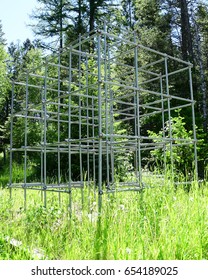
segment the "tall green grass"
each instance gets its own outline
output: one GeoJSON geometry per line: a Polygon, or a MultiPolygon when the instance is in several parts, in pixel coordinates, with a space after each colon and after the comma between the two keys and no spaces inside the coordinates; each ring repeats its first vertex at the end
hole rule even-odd
{"type": "Polygon", "coordinates": [[[68,207],[68,194],[61,195],[61,204],[57,194],[51,193],[47,194],[47,208],[43,207],[42,194],[38,191],[27,191],[27,211],[24,210],[23,189],[13,190],[11,199],[8,189],[0,189],[0,259],[75,259],[79,260],[102,259],[115,260],[136,259],[158,259],[187,260],[208,259],[208,189],[205,183],[199,187],[197,183],[193,183],[188,192],[183,186],[174,187],[167,181],[164,186],[159,185],[154,188],[145,189],[141,192],[128,192],[109,194],[104,194],[102,198],[102,212],[98,213],[97,197],[87,187],[82,193],[78,190],[72,190],[72,210],[70,215],[68,207]],[[11,239],[23,242],[18,246],[12,244],[11,239]],[[84,203],[80,203],[82,195],[84,203]]]}

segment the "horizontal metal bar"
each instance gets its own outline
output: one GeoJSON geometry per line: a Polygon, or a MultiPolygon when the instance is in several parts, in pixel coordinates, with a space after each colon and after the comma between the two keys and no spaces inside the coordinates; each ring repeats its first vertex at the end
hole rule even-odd
{"type": "Polygon", "coordinates": [[[97,36],[97,32],[93,30],[91,31],[85,35],[81,35],[79,38],[72,42],[71,41],[70,48],[67,49],[70,51],[72,49],[82,45],[87,42],[89,42],[89,41],[97,36]],[[93,35],[90,35],[91,34],[93,35]]]}
{"type": "Polygon", "coordinates": [[[146,84],[157,80],[160,80],[160,77],[155,77],[157,78],[151,78],[153,79],[146,80],[142,82],[139,82],[139,86],[140,85],[146,84]]]}
{"type": "MultiPolygon", "coordinates": [[[[141,185],[137,183],[137,185],[135,185],[135,188],[121,188],[120,190],[120,188],[110,189],[105,192],[109,193],[121,192],[136,191],[140,191],[144,188],[140,187],[136,187],[141,185]]],[[[128,183],[126,183],[126,186],[128,187],[128,183]]],[[[119,184],[118,182],[118,186],[119,188],[119,184]]]]}
{"type": "Polygon", "coordinates": [[[128,117],[121,119],[117,119],[113,122],[116,123],[128,121],[132,119],[135,119],[135,115],[134,117],[128,117]]]}
{"type": "Polygon", "coordinates": [[[192,65],[190,62],[186,62],[178,58],[173,57],[167,54],[165,54],[161,52],[155,50],[148,47],[143,46],[142,44],[138,44],[137,42],[133,42],[124,38],[120,38],[119,36],[112,34],[109,33],[104,31],[101,31],[102,36],[103,35],[107,35],[106,36],[114,38],[118,40],[122,40],[120,41],[125,42],[133,46],[134,47],[139,47],[153,53],[161,55],[162,57],[166,57],[179,62],[183,64],[185,64],[189,66],[193,66],[192,65]]]}
{"type": "Polygon", "coordinates": [[[57,64],[49,62],[46,64],[57,67],[58,68],[63,68],[69,70],[69,67],[65,66],[61,64],[57,64]]]}
{"type": "MultiPolygon", "coordinates": [[[[37,86],[33,84],[34,85],[28,84],[27,83],[27,87],[31,87],[41,89],[43,89],[43,86],[37,86]]],[[[24,82],[15,82],[15,85],[21,85],[25,87],[26,87],[26,83],[24,82]]]]}
{"type": "MultiPolygon", "coordinates": [[[[116,66],[121,66],[129,68],[133,70],[136,68],[132,65],[122,63],[115,61],[117,62],[113,62],[113,66],[114,68],[116,63],[116,66]]],[[[113,59],[107,59],[106,62],[108,62],[113,59]]]]}
{"type": "Polygon", "coordinates": [[[118,114],[120,116],[131,117],[135,117],[135,113],[127,113],[122,111],[124,110],[117,110],[113,113],[116,115],[118,114]]]}
{"type": "Polygon", "coordinates": [[[174,182],[175,185],[182,185],[193,184],[193,181],[189,181],[185,182],[174,182]]]}
{"type": "MultiPolygon", "coordinates": [[[[144,66],[138,67],[138,71],[142,70],[149,67],[150,66],[152,66],[162,62],[164,62],[165,58],[164,57],[160,59],[150,63],[145,64],[144,66]]],[[[159,75],[161,74],[156,74],[159,75]]]]}
{"type": "Polygon", "coordinates": [[[149,109],[156,110],[161,112],[162,110],[162,108],[159,108],[151,106],[145,104],[143,105],[139,105],[139,107],[145,109],[143,108],[149,109]]]}
{"type": "Polygon", "coordinates": [[[116,103],[126,105],[133,107],[136,106],[136,103],[131,102],[133,103],[117,100],[116,98],[114,98],[111,100],[115,102],[116,100],[116,103]]]}
{"type": "Polygon", "coordinates": [[[142,118],[155,115],[156,114],[162,113],[162,111],[153,111],[155,112],[145,113],[140,115],[140,118],[142,118]]]}
{"type": "Polygon", "coordinates": [[[121,100],[127,98],[136,96],[136,92],[134,90],[134,92],[126,94],[124,94],[111,98],[113,99],[107,98],[107,101],[111,102],[116,100],[120,100],[121,98],[121,100]]]}
{"type": "MultiPolygon", "coordinates": [[[[114,113],[117,113],[115,112],[119,113],[123,113],[131,111],[135,111],[136,107],[137,106],[135,106],[131,107],[129,109],[129,107],[122,109],[116,110],[114,113]]],[[[131,114],[132,116],[135,115],[135,112],[131,112],[133,113],[128,113],[131,114]]],[[[111,113],[113,113],[113,110],[112,111],[111,113]]]]}
{"type": "MultiPolygon", "coordinates": [[[[173,110],[184,108],[187,107],[192,106],[192,103],[187,103],[189,104],[180,105],[173,107],[170,108],[171,112],[173,110]]],[[[168,112],[168,109],[164,109],[163,112],[168,112]]]]}
{"type": "Polygon", "coordinates": [[[84,57],[91,57],[97,59],[98,57],[98,56],[91,53],[80,51],[73,48],[71,50],[72,54],[80,55],[84,57]]]}
{"type": "MultiPolygon", "coordinates": [[[[187,67],[173,71],[174,72],[169,72],[167,75],[170,76],[175,74],[178,73],[188,70],[190,67],[191,66],[187,66],[187,67]]],[[[167,78],[166,77],[166,74],[160,76],[163,78],[167,78]]]]}
{"type": "Polygon", "coordinates": [[[146,70],[142,70],[138,73],[143,73],[141,72],[148,74],[155,76],[157,77],[154,79],[159,79],[161,75],[161,74],[156,73],[151,71],[146,70]]]}

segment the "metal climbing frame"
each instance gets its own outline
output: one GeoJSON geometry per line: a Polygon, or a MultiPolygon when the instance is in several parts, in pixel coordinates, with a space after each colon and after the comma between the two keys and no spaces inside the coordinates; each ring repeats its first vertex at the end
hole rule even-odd
{"type": "Polygon", "coordinates": [[[61,51],[57,54],[48,56],[44,61],[26,70],[24,74],[13,82],[11,113],[10,172],[10,188],[23,188],[25,193],[28,189],[43,190],[46,205],[46,191],[65,192],[71,194],[73,187],[82,189],[87,185],[98,191],[99,205],[101,205],[101,196],[103,192],[138,190],[145,187],[149,154],[157,148],[165,153],[168,149],[173,173],[174,173],[174,162],[173,149],[177,146],[192,146],[196,173],[197,175],[197,161],[194,104],[192,85],[191,64],[141,45],[138,41],[135,34],[116,35],[110,34],[105,30],[96,30],[90,34],[82,36],[67,49],[61,51]],[[191,114],[193,138],[174,138],[172,131],[172,117],[177,109],[181,109],[181,114],[191,114]],[[13,164],[19,158],[24,158],[22,174],[18,179],[13,177],[13,164]],[[159,138],[150,136],[148,130],[154,129],[163,131],[159,138]],[[181,88],[175,88],[175,84],[181,79],[181,88]],[[31,176],[30,169],[36,170],[36,176],[31,176]],[[149,124],[150,117],[158,121],[149,124]]]}

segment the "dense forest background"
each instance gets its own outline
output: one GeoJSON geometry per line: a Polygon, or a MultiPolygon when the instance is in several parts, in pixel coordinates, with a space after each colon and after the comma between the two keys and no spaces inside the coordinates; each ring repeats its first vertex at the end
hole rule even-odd
{"type": "MultiPolygon", "coordinates": [[[[6,165],[7,159],[7,148],[9,144],[10,128],[9,124],[10,120],[9,118],[11,106],[11,85],[10,80],[18,77],[28,68],[33,64],[38,64],[43,60],[45,55],[68,47],[72,41],[78,38],[79,34],[90,32],[105,21],[106,21],[111,32],[120,33],[126,31],[135,31],[142,44],[154,49],[193,63],[193,80],[194,98],[196,102],[195,110],[196,118],[198,145],[198,155],[200,176],[204,177],[204,171],[207,164],[208,138],[208,99],[207,95],[208,83],[208,6],[207,1],[179,0],[119,0],[96,0],[37,0],[38,8],[31,12],[30,26],[37,37],[33,42],[26,38],[22,45],[11,43],[7,48],[2,25],[0,23],[0,152],[3,156],[0,164],[0,168],[6,165]],[[13,66],[5,61],[14,61],[13,66]]],[[[183,85],[179,78],[175,83],[175,91],[183,85]]],[[[13,139],[18,139],[20,131],[16,131],[17,137],[13,139]]],[[[151,122],[158,122],[155,118],[151,122]]],[[[189,120],[184,121],[188,124],[189,120]]]]}

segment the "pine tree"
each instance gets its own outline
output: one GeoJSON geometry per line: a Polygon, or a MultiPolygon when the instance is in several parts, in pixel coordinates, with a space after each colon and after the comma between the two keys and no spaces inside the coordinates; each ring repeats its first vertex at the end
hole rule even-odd
{"type": "Polygon", "coordinates": [[[135,14],[137,21],[135,25],[135,29],[137,33],[142,44],[155,49],[159,51],[169,53],[171,49],[172,40],[171,39],[171,19],[169,11],[164,11],[161,14],[162,6],[160,0],[138,0],[135,4],[135,14]]]}
{"type": "Polygon", "coordinates": [[[65,32],[73,26],[73,22],[74,20],[72,14],[76,11],[72,5],[70,0],[38,0],[40,7],[35,9],[31,15],[31,19],[35,20],[37,23],[29,25],[32,27],[35,34],[36,35],[46,39],[53,38],[53,42],[59,42],[59,48],[62,49],[64,44],[64,38],[65,32]]]}
{"type": "Polygon", "coordinates": [[[8,58],[3,46],[0,45],[0,153],[3,152],[4,156],[4,162],[6,159],[6,146],[8,143],[8,139],[5,134],[6,129],[5,128],[5,124],[9,115],[10,107],[10,102],[8,93],[9,91],[10,86],[9,81],[7,75],[7,70],[5,60],[8,58]]]}
{"type": "Polygon", "coordinates": [[[208,131],[208,99],[207,94],[208,82],[208,78],[207,73],[205,69],[208,62],[208,58],[207,54],[208,50],[207,46],[208,40],[207,27],[208,29],[208,6],[201,4],[195,8],[195,10],[192,6],[192,16],[194,35],[193,46],[194,44],[194,53],[195,63],[197,67],[198,71],[198,81],[197,86],[199,89],[199,101],[200,107],[199,105],[199,110],[202,114],[203,118],[203,129],[206,134],[208,131]]]}
{"type": "Polygon", "coordinates": [[[123,15],[125,19],[124,22],[124,26],[126,26],[133,30],[135,24],[138,19],[135,13],[136,10],[135,5],[136,5],[135,2],[137,1],[133,0],[121,0],[122,12],[123,15]]]}
{"type": "MultiPolygon", "coordinates": [[[[105,19],[105,18],[109,17],[109,13],[111,15],[113,11],[112,10],[111,11],[112,7],[116,7],[116,1],[110,0],[96,0],[98,1],[92,0],[88,0],[86,1],[87,13],[88,18],[89,32],[90,32],[94,30],[96,25],[99,25],[99,23],[104,21],[105,19]]],[[[110,22],[109,23],[110,25],[110,22]]]]}
{"type": "Polygon", "coordinates": [[[6,45],[6,39],[4,38],[5,34],[4,34],[1,22],[1,19],[0,22],[0,45],[6,45]]]}

